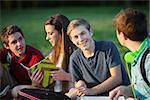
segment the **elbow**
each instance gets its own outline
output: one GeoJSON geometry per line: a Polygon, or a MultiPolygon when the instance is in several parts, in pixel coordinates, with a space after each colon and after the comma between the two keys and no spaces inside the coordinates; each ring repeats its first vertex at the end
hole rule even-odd
{"type": "Polygon", "coordinates": [[[116,85],[120,85],[121,84],[123,80],[121,75],[119,76],[117,76],[115,77],[116,81],[116,85]]]}
{"type": "Polygon", "coordinates": [[[114,85],[115,87],[120,85],[122,82],[122,77],[120,76],[113,76],[113,79],[115,84],[114,85]]]}
{"type": "Polygon", "coordinates": [[[122,76],[119,80],[119,85],[122,84],[123,81],[122,76]]]}

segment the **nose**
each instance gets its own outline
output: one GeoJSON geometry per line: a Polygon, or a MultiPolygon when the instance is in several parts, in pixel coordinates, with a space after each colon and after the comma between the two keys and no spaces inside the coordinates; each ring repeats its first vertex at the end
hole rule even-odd
{"type": "Polygon", "coordinates": [[[78,36],[79,43],[80,42],[84,41],[83,40],[83,37],[82,36],[78,36]]]}
{"type": "Polygon", "coordinates": [[[19,46],[23,43],[21,41],[17,41],[17,46],[19,46]]]}
{"type": "Polygon", "coordinates": [[[46,40],[49,40],[49,36],[47,34],[46,36],[46,40]]]}

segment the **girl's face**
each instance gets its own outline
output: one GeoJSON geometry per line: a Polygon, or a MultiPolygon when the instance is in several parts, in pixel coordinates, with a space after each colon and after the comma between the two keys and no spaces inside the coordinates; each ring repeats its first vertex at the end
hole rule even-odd
{"type": "Polygon", "coordinates": [[[61,36],[57,30],[56,30],[54,25],[45,25],[45,30],[47,34],[46,36],[46,40],[47,40],[52,44],[50,45],[55,46],[59,40],[60,38],[61,40],[61,36]]]}

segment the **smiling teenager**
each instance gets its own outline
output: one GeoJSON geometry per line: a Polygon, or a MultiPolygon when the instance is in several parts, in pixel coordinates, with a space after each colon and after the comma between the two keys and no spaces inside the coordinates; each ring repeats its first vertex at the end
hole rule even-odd
{"type": "Polygon", "coordinates": [[[65,94],[67,95],[71,98],[76,98],[73,93],[69,93],[73,91],[72,90],[76,91],[75,93],[76,96],[93,95],[107,95],[108,97],[108,92],[112,89],[121,84],[128,84],[129,82],[124,68],[122,63],[117,49],[115,45],[110,41],[97,41],[92,38],[93,32],[90,25],[86,20],[79,18],[71,21],[68,27],[67,33],[69,36],[71,40],[78,48],[76,51],[74,51],[70,58],[70,62],[69,67],[73,82],[75,82],[75,88],[73,88],[67,93],[65,94]]]}

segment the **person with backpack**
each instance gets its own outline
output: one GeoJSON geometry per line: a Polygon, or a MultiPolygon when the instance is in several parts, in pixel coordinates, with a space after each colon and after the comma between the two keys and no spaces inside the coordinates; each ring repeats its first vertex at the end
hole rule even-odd
{"type": "MultiPolygon", "coordinates": [[[[122,95],[128,98],[129,97],[136,99],[143,100],[148,100],[150,97],[150,48],[150,38],[148,38],[147,23],[146,16],[141,12],[137,10],[131,8],[127,8],[129,9],[122,10],[116,15],[114,19],[114,23],[118,40],[119,40],[120,44],[128,48],[131,52],[126,53],[124,58],[127,64],[131,65],[131,72],[128,70],[128,73],[130,77],[131,83],[129,86],[121,86],[117,87],[109,93],[109,96],[111,100],[117,100],[120,95],[122,95]],[[131,73],[131,77],[130,74],[131,73]]],[[[128,66],[127,66],[127,70],[128,68],[129,70],[128,66]]]]}
{"type": "MultiPolygon", "coordinates": [[[[20,64],[26,65],[24,66],[30,67],[38,62],[44,58],[44,57],[40,51],[32,47],[33,46],[26,45],[23,32],[22,31],[18,26],[12,25],[7,25],[2,31],[0,37],[1,35],[1,41],[4,47],[0,49],[0,61],[2,64],[1,68],[4,69],[5,69],[4,66],[6,64],[10,64],[8,65],[7,66],[9,76],[11,76],[15,79],[16,83],[17,84],[10,84],[12,89],[11,93],[13,97],[16,97],[19,89],[32,86],[31,84],[35,84],[30,78],[28,74],[28,71],[20,64]]],[[[42,73],[41,71],[40,76],[38,76],[38,79],[42,79],[42,73]]],[[[10,78],[7,80],[10,81],[10,78]]],[[[2,81],[2,82],[6,79],[0,81],[2,81]]]]}

